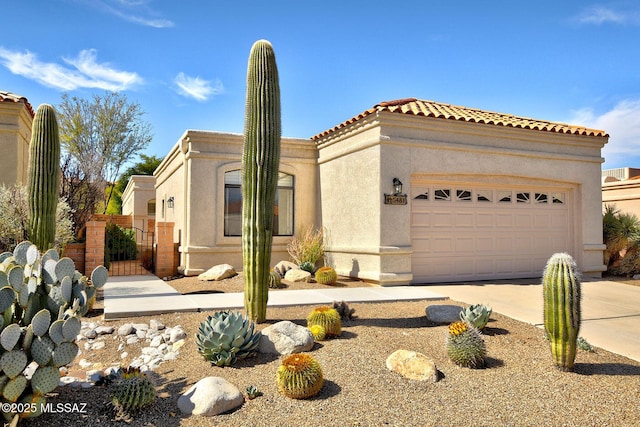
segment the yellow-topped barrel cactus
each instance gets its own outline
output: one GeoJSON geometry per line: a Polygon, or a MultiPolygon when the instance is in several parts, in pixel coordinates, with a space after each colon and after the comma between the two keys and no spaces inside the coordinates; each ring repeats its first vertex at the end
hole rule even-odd
{"type": "Polygon", "coordinates": [[[447,352],[451,360],[458,365],[471,368],[483,367],[485,363],[486,351],[485,343],[479,330],[469,323],[462,321],[457,321],[449,325],[446,343],[447,352]]]}
{"type": "Polygon", "coordinates": [[[337,310],[328,306],[322,306],[313,310],[307,317],[307,327],[310,328],[317,324],[324,328],[326,337],[338,337],[341,333],[341,318],[337,310]]]}
{"type": "Polygon", "coordinates": [[[276,377],[278,388],[282,394],[288,397],[296,399],[302,399],[312,397],[318,394],[321,390],[324,382],[323,373],[320,365],[317,360],[310,355],[305,353],[295,353],[283,359],[277,371],[276,377]]]}
{"type": "Polygon", "coordinates": [[[315,279],[317,283],[327,285],[336,285],[338,276],[335,269],[329,266],[323,266],[316,271],[315,275],[315,279]]]}

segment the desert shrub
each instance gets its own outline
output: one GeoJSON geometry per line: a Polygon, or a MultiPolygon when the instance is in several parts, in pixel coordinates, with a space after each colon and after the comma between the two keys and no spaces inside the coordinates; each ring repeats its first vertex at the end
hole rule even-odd
{"type": "MultiPolygon", "coordinates": [[[[0,252],[8,251],[12,251],[18,243],[27,239],[27,228],[29,213],[26,185],[18,184],[7,187],[3,185],[0,188],[0,206],[2,207],[0,213],[0,252]]],[[[64,198],[59,198],[56,213],[56,235],[54,243],[54,249],[60,251],[65,244],[74,240],[72,216],[71,209],[64,198]]]]}
{"type": "Polygon", "coordinates": [[[113,223],[107,223],[106,228],[106,251],[105,256],[109,261],[136,260],[137,249],[136,238],[134,230],[129,229],[125,229],[113,223]]]}
{"type": "Polygon", "coordinates": [[[324,256],[324,234],[322,229],[317,229],[312,226],[310,226],[298,236],[294,236],[287,246],[287,250],[292,260],[298,265],[308,262],[314,265],[324,256]]]}
{"type": "Polygon", "coordinates": [[[604,253],[604,262],[608,268],[608,272],[615,275],[620,275],[629,276],[640,272],[640,220],[633,214],[620,212],[614,205],[606,205],[603,215],[603,240],[606,246],[604,253]]]}

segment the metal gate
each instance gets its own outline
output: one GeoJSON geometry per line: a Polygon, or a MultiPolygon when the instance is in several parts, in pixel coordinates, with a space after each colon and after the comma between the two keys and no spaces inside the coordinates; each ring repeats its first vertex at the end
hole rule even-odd
{"type": "Polygon", "coordinates": [[[154,233],[150,231],[145,231],[135,227],[126,229],[118,226],[113,223],[108,223],[106,228],[105,245],[105,266],[108,266],[109,276],[121,276],[153,274],[155,272],[154,259],[154,233]]]}

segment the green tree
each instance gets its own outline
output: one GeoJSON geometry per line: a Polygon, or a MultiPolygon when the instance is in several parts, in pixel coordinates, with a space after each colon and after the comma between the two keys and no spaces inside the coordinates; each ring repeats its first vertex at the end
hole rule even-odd
{"type": "Polygon", "coordinates": [[[126,169],[120,176],[113,189],[112,201],[107,210],[107,214],[120,214],[122,211],[122,195],[128,183],[131,176],[136,175],[152,175],[156,168],[159,166],[163,159],[158,156],[141,154],[140,157],[140,161],[126,169]]]}
{"type": "MultiPolygon", "coordinates": [[[[62,196],[66,197],[74,210],[80,209],[84,212],[81,216],[85,222],[100,204],[104,214],[114,193],[112,184],[116,181],[125,165],[147,147],[152,139],[151,127],[149,123],[143,120],[144,112],[138,102],[129,102],[126,95],[115,92],[107,92],[103,95],[95,95],[90,99],[84,99],[63,94],[61,103],[57,106],[62,149],[67,155],[64,161],[69,163],[67,168],[63,167],[63,171],[68,173],[62,177],[66,181],[66,187],[72,187],[77,184],[82,186],[74,189],[75,196],[91,194],[93,196],[77,200],[63,192],[62,196]],[[102,200],[95,200],[99,194],[102,200]]],[[[83,222],[75,226],[80,229],[84,226],[83,222]]]]}

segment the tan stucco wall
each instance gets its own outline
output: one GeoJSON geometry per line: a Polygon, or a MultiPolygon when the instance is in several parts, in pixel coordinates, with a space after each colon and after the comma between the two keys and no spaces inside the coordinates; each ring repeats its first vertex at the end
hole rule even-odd
{"type": "MultiPolygon", "coordinates": [[[[243,135],[216,132],[187,130],[154,174],[156,178],[156,222],[169,221],[175,222],[174,241],[180,243],[180,270],[187,275],[196,275],[216,264],[229,263],[238,270],[242,270],[241,238],[224,236],[224,172],[241,169],[243,135]],[[166,210],[166,216],[162,218],[162,201],[174,196],[175,208],[166,210]]],[[[314,225],[319,222],[317,195],[318,182],[316,164],[317,153],[313,142],[304,139],[282,138],[281,148],[280,171],[294,175],[294,226],[296,231],[307,225],[314,225]]],[[[275,236],[273,240],[272,264],[282,259],[289,259],[285,247],[292,237],[275,236]]]]}
{"type": "Polygon", "coordinates": [[[155,185],[155,177],[143,175],[132,175],[122,195],[122,215],[133,215],[132,222],[134,227],[144,232],[153,231],[148,229],[148,220],[156,217],[148,215],[148,205],[149,201],[154,200],[156,196],[155,185]]]}
{"type": "Polygon", "coordinates": [[[607,182],[602,184],[602,199],[603,207],[608,204],[613,205],[622,212],[634,214],[640,218],[640,180],[636,179],[631,180],[607,182]]]}
{"type": "Polygon", "coordinates": [[[0,149],[3,153],[0,157],[0,184],[9,185],[15,184],[16,182],[27,183],[29,148],[29,144],[31,137],[31,127],[33,119],[26,105],[21,102],[0,102],[0,149]]]}
{"type": "Polygon", "coordinates": [[[383,193],[392,193],[392,179],[397,176],[404,184],[403,192],[411,194],[411,179],[450,179],[455,177],[469,181],[485,180],[494,183],[513,183],[542,182],[546,185],[566,189],[570,195],[574,240],[570,251],[585,274],[598,274],[603,271],[600,174],[602,160],[600,151],[607,138],[578,136],[438,119],[432,119],[384,112],[369,116],[318,140],[323,225],[330,236],[326,257],[340,274],[350,274],[388,284],[411,283],[411,200],[404,206],[383,205],[383,193]]]}

